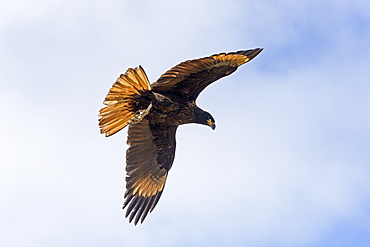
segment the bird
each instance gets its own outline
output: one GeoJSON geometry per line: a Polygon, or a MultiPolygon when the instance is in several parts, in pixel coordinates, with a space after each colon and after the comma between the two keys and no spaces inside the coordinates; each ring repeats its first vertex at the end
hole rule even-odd
{"type": "Polygon", "coordinates": [[[167,177],[175,158],[176,140],[175,136],[178,126],[185,124],[194,123],[208,126],[214,130],[216,126],[213,116],[208,112],[203,110],[197,106],[196,100],[200,93],[210,84],[236,71],[238,67],[254,58],[264,49],[262,47],[253,49],[226,53],[221,53],[202,58],[184,61],[175,66],[160,76],[158,80],[150,84],[149,80],[144,70],[140,65],[135,68],[129,68],[125,73],[120,75],[109,91],[103,102],[105,106],[99,112],[99,125],[100,133],[108,137],[113,135],[128,125],[128,132],[127,143],[129,147],[126,152],[126,189],[124,196],[123,209],[126,209],[125,217],[136,226],[138,222],[142,223],[146,217],[156,206],[163,192],[167,177]]]}

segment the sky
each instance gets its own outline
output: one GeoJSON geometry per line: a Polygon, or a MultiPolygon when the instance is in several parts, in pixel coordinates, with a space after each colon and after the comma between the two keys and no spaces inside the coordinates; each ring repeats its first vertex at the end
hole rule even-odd
{"type": "Polygon", "coordinates": [[[277,246],[368,246],[370,235],[370,3],[366,0],[254,1],[245,0],[163,1],[91,1],[1,0],[0,8],[0,245],[5,247],[72,246],[173,246],[177,247],[194,246],[277,246]],[[152,83],[168,69],[182,61],[224,52],[249,49],[263,47],[263,52],[251,62],[242,66],[233,74],[209,86],[198,98],[197,105],[213,114],[217,125],[216,130],[193,124],[178,128],[176,157],[163,194],[157,206],[141,226],[129,224],[121,209],[125,187],[125,157],[127,128],[107,139],[99,133],[97,115],[106,94],[116,78],[128,68],[142,65],[152,83]]]}

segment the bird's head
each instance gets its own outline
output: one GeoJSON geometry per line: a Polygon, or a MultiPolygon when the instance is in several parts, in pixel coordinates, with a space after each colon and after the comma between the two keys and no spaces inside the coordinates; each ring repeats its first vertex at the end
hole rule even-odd
{"type": "Polygon", "coordinates": [[[211,114],[205,111],[200,112],[202,113],[197,114],[197,123],[209,126],[210,127],[214,130],[216,128],[215,121],[211,114]]]}

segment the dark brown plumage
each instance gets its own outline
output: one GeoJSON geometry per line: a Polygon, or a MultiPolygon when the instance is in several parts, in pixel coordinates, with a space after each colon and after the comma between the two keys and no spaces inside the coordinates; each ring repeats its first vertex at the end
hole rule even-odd
{"type": "Polygon", "coordinates": [[[249,61],[259,54],[263,50],[258,48],[250,50],[219,54],[199,59],[185,61],[177,65],[162,75],[157,81],[150,85],[146,75],[141,66],[134,69],[128,69],[126,73],[120,76],[109,91],[104,102],[106,106],[100,110],[99,128],[107,136],[111,136],[129,124],[128,137],[127,143],[129,147],[126,154],[127,164],[126,191],[124,196],[125,200],[123,208],[127,207],[126,216],[136,225],[139,221],[143,222],[148,213],[152,211],[160,198],[163,191],[168,173],[174,161],[176,144],[175,135],[178,126],[187,123],[196,123],[210,126],[214,130],[215,122],[211,114],[199,108],[195,102],[202,90],[213,82],[232,73],[241,65],[249,61]]]}

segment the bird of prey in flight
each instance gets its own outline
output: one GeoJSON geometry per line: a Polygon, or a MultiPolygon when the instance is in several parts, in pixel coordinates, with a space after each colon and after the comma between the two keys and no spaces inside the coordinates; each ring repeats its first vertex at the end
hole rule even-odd
{"type": "Polygon", "coordinates": [[[211,114],[203,110],[196,105],[196,99],[203,89],[215,81],[236,71],[238,67],[256,57],[262,51],[261,47],[255,49],[226,53],[222,53],[203,58],[185,61],[177,65],[166,72],[156,81],[150,84],[145,72],[141,66],[127,70],[125,74],[121,74],[117,80],[110,89],[104,101],[105,107],[99,111],[99,125],[101,133],[108,137],[129,125],[127,143],[129,147],[126,153],[126,173],[126,191],[124,195],[125,200],[123,205],[123,209],[127,207],[126,215],[131,223],[134,219],[135,226],[140,220],[141,224],[146,217],[155,207],[162,194],[168,173],[174,161],[176,145],[175,134],[179,125],[190,123],[196,123],[208,126],[215,130],[215,121],[211,114]]]}

